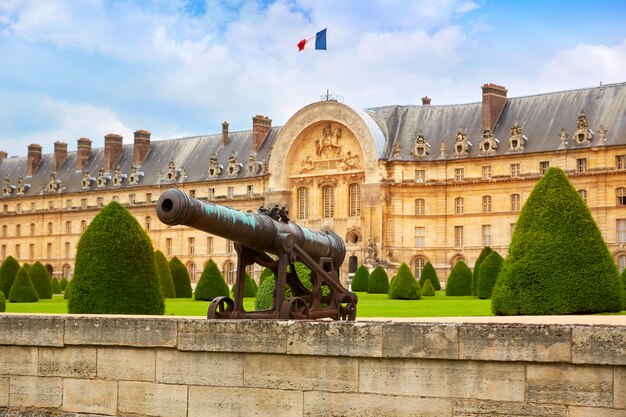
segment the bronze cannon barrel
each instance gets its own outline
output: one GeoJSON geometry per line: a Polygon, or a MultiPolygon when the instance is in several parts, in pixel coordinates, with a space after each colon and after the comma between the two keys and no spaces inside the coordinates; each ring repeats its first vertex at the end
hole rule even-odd
{"type": "Polygon", "coordinates": [[[330,231],[313,231],[293,223],[279,222],[264,214],[256,213],[248,213],[215,204],[200,201],[191,197],[179,189],[169,189],[162,194],[158,200],[156,209],[158,218],[167,225],[185,225],[227,239],[238,242],[243,246],[253,249],[278,255],[294,245],[298,246],[311,257],[315,259],[326,257],[333,259],[334,268],[338,268],[343,263],[346,251],[343,239],[335,233],[330,231]]]}

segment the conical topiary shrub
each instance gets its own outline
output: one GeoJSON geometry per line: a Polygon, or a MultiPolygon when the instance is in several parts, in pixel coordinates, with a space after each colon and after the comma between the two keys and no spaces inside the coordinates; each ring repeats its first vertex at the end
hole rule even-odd
{"type": "Polygon", "coordinates": [[[21,266],[28,271],[29,270],[31,266],[30,264],[26,262],[27,263],[25,263],[21,266]]]}
{"type": "Polygon", "coordinates": [[[398,270],[389,288],[388,295],[389,293],[389,298],[396,299],[401,299],[416,300],[421,298],[421,291],[418,283],[411,272],[407,264],[403,263],[398,270]]]}
{"type": "Polygon", "coordinates": [[[626,268],[622,271],[621,278],[622,285],[623,291],[622,290],[623,303],[623,310],[626,310],[626,268]]]}
{"type": "MultiPolygon", "coordinates": [[[[248,298],[255,297],[257,293],[258,289],[257,285],[247,272],[246,272],[244,276],[244,298],[248,298]]],[[[234,298],[236,286],[236,282],[232,284],[230,291],[234,298]]]]}
{"type": "Polygon", "coordinates": [[[550,168],[535,186],[520,213],[507,257],[498,276],[492,299],[492,311],[498,315],[527,315],[572,314],[621,311],[622,305],[622,295],[616,265],[587,206],[569,182],[564,172],[557,168],[550,168]]]}
{"type": "Polygon", "coordinates": [[[229,288],[217,266],[213,260],[209,259],[196,286],[194,294],[195,300],[201,300],[210,301],[219,296],[229,296],[229,288]]]}
{"type": "Polygon", "coordinates": [[[425,281],[430,280],[432,285],[436,291],[441,290],[441,285],[437,275],[436,271],[431,263],[427,262],[424,267],[420,276],[419,285],[423,289],[425,281]]]}
{"type": "Polygon", "coordinates": [[[68,279],[66,277],[62,277],[60,281],[59,282],[61,289],[61,291],[65,291],[68,284],[68,279]]]}
{"type": "MultiPolygon", "coordinates": [[[[263,310],[270,309],[272,306],[274,295],[275,279],[266,279],[259,285],[255,299],[255,310],[263,310]]],[[[307,289],[311,290],[312,286],[310,278],[310,270],[303,264],[297,261],[294,268],[299,279],[307,289]]],[[[285,298],[291,297],[292,293],[290,287],[286,284],[285,294],[285,298]]],[[[322,294],[328,294],[328,291],[322,286],[322,294]]]]}
{"type": "Polygon", "coordinates": [[[379,265],[372,271],[369,278],[368,293],[372,293],[387,294],[389,290],[389,281],[387,272],[379,265]]]}
{"type": "Polygon", "coordinates": [[[71,285],[72,281],[68,281],[68,282],[65,288],[63,296],[64,299],[69,300],[69,299],[71,292],[71,285]]]}
{"type": "Polygon", "coordinates": [[[53,278],[51,281],[51,286],[53,295],[54,294],[60,294],[62,293],[59,281],[57,278],[53,278]]]}
{"type": "Polygon", "coordinates": [[[170,266],[167,260],[164,255],[160,250],[156,250],[154,255],[155,257],[156,270],[159,283],[160,291],[164,298],[175,298],[176,294],[170,270],[170,266]]]}
{"type": "Polygon", "coordinates": [[[29,277],[31,281],[37,292],[39,299],[52,299],[52,284],[50,275],[47,269],[41,262],[37,261],[36,263],[31,266],[28,270],[29,277]]]}
{"type": "Polygon", "coordinates": [[[263,282],[264,280],[268,278],[275,279],[274,276],[273,272],[268,268],[264,268],[259,277],[259,287],[263,282]]]}
{"type": "Polygon", "coordinates": [[[39,300],[37,292],[30,279],[28,274],[28,270],[22,267],[20,268],[14,281],[11,290],[9,294],[9,301],[21,303],[22,302],[36,302],[39,300]]]}
{"type": "Polygon", "coordinates": [[[186,268],[179,258],[175,256],[170,260],[170,271],[176,294],[176,298],[191,298],[193,295],[189,274],[186,268]]]}
{"type": "Polygon", "coordinates": [[[113,201],[103,208],[91,222],[80,238],[77,248],[76,259],[71,291],[68,303],[68,312],[75,314],[143,314],[160,315],[164,313],[164,301],[159,289],[154,257],[154,251],[151,240],[132,214],[117,202],[113,201]]]}
{"type": "Polygon", "coordinates": [[[463,260],[459,260],[452,269],[446,285],[446,296],[464,296],[471,295],[471,289],[472,271],[463,260]]]}
{"type": "Polygon", "coordinates": [[[6,311],[6,304],[5,297],[4,293],[0,291],[0,313],[1,313],[6,311]]]}
{"type": "Polygon", "coordinates": [[[485,246],[482,250],[477,259],[475,263],[472,275],[471,291],[471,295],[477,296],[478,294],[477,290],[479,269],[481,264],[493,251],[489,246],[485,246]]]}
{"type": "Polygon", "coordinates": [[[424,285],[421,290],[421,295],[424,296],[435,296],[436,292],[430,280],[428,278],[424,283],[424,285]]]}
{"type": "Polygon", "coordinates": [[[479,299],[487,299],[491,298],[493,289],[499,272],[505,259],[493,250],[490,255],[486,257],[480,265],[478,277],[477,294],[479,299]]]}
{"type": "Polygon", "coordinates": [[[352,280],[351,285],[351,291],[356,292],[367,292],[369,285],[369,272],[367,268],[362,264],[356,271],[352,280]]]}
{"type": "Polygon", "coordinates": [[[0,289],[7,297],[10,292],[12,286],[18,272],[20,268],[19,264],[15,258],[11,256],[7,256],[0,266],[0,289]]]}

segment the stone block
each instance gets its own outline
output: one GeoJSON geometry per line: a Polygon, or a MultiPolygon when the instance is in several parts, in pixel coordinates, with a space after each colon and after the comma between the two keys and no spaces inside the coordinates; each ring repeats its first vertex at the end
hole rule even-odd
{"type": "Polygon", "coordinates": [[[382,330],[385,322],[312,321],[289,321],[287,354],[299,355],[341,356],[354,357],[382,357],[382,330]]]}
{"type": "Polygon", "coordinates": [[[155,353],[154,349],[123,348],[107,347],[97,349],[97,375],[99,379],[112,380],[155,381],[155,353]]]}
{"type": "Polygon", "coordinates": [[[611,367],[587,366],[582,366],[559,364],[545,365],[527,364],[527,394],[529,402],[574,405],[586,405],[602,407],[608,407],[613,405],[613,372],[611,367]]]}
{"type": "Polygon", "coordinates": [[[421,358],[444,359],[457,359],[459,345],[458,332],[459,324],[407,323],[398,323],[387,323],[383,328],[382,341],[383,339],[383,357],[398,358],[421,358]]]}
{"type": "Polygon", "coordinates": [[[158,384],[146,382],[141,382],[119,381],[118,408],[118,414],[131,414],[146,415],[160,417],[187,417],[187,402],[188,390],[187,386],[158,384]]]}
{"type": "Polygon", "coordinates": [[[94,378],[96,375],[96,349],[89,347],[73,347],[69,346],[65,348],[39,348],[39,363],[38,365],[39,375],[44,376],[72,377],[81,378],[94,378]]]}
{"type": "Polygon", "coordinates": [[[97,380],[71,379],[65,379],[63,385],[63,410],[68,411],[84,413],[92,413],[108,415],[116,415],[117,411],[117,382],[97,380]]]}
{"type": "Polygon", "coordinates": [[[303,392],[298,391],[285,391],[273,389],[239,388],[207,387],[190,386],[189,391],[189,408],[188,417],[204,417],[208,415],[223,416],[286,417],[302,417],[303,392]]]}
{"type": "Polygon", "coordinates": [[[436,398],[424,398],[405,396],[392,396],[372,394],[340,393],[310,391],[304,393],[304,411],[303,416],[308,417],[435,417],[451,417],[451,400],[436,398]]]}
{"type": "Polygon", "coordinates": [[[37,366],[38,348],[34,347],[10,346],[0,346],[0,374],[5,375],[37,375],[37,366]]]}
{"type": "Polygon", "coordinates": [[[185,351],[235,352],[258,353],[285,353],[287,348],[289,322],[285,321],[263,320],[208,320],[191,319],[178,321],[178,349],[185,351]]]}
{"type": "Polygon", "coordinates": [[[63,390],[62,386],[63,382],[61,378],[45,378],[30,376],[12,376],[10,379],[10,398],[9,405],[12,407],[52,408],[59,408],[62,403],[63,390]]]}
{"type": "Polygon", "coordinates": [[[626,367],[614,367],[614,406],[617,408],[626,409],[626,367]]]}
{"type": "Polygon", "coordinates": [[[0,377],[0,406],[8,406],[9,404],[9,378],[7,377],[0,377]]]}
{"type": "Polygon", "coordinates": [[[217,386],[243,386],[243,354],[235,353],[195,352],[184,352],[163,349],[157,351],[156,360],[156,381],[160,383],[217,386]]]}
{"type": "Polygon", "coordinates": [[[601,326],[576,326],[572,332],[572,363],[597,364],[626,365],[626,331],[624,331],[624,326],[601,326]]]}
{"type": "Polygon", "coordinates": [[[590,407],[569,407],[569,417],[625,417],[626,413],[622,410],[604,408],[590,407]]]}
{"type": "Polygon", "coordinates": [[[66,321],[64,343],[71,345],[107,345],[137,347],[175,347],[177,342],[177,321],[165,318],[136,317],[100,316],[69,316],[66,321]]]}
{"type": "Polygon", "coordinates": [[[47,346],[62,347],[64,334],[65,317],[17,315],[0,315],[0,345],[7,345],[47,346]]]}
{"type": "Polygon", "coordinates": [[[449,397],[509,401],[524,401],[525,383],[525,368],[523,364],[509,363],[466,362],[440,360],[409,359],[360,359],[360,380],[359,392],[385,394],[451,398],[449,397]]]}
{"type": "Polygon", "coordinates": [[[562,405],[532,404],[531,403],[511,402],[497,401],[499,402],[488,401],[466,400],[456,400],[453,402],[452,413],[453,417],[480,417],[484,416],[495,417],[510,417],[514,416],[533,417],[568,417],[568,411],[566,407],[562,405]]]}
{"type": "Polygon", "coordinates": [[[553,325],[505,324],[471,324],[467,323],[459,327],[460,359],[495,361],[560,362],[571,362],[571,328],[567,326],[553,325]]]}
{"type": "Polygon", "coordinates": [[[314,390],[346,392],[356,392],[358,388],[358,358],[325,357],[286,355],[245,354],[244,359],[244,386],[249,387],[257,387],[261,388],[272,387],[277,389],[314,390]]]}

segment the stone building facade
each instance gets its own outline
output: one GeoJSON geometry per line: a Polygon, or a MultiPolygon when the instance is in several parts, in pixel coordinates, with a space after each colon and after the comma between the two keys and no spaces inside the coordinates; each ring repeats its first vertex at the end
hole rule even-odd
{"type": "MultiPolygon", "coordinates": [[[[150,131],[137,130],[132,143],[124,144],[121,135],[106,134],[104,148],[93,149],[88,138],[79,138],[76,152],[68,151],[66,143],[56,142],[53,154],[43,154],[41,145],[29,144],[27,157],[10,157],[0,151],[0,178],[4,182],[0,202],[0,258],[12,255],[21,263],[42,260],[58,276],[72,276],[78,238],[101,207],[114,199],[127,206],[166,257],[179,256],[196,280],[205,262],[212,257],[232,282],[237,258],[231,242],[184,227],[168,227],[157,221],[155,203],[162,191],[175,186],[197,198],[247,211],[276,204],[288,206],[292,221],[312,229],[331,229],[346,239],[347,255],[356,257],[358,263],[381,264],[393,271],[403,262],[409,263],[418,276],[425,262],[431,261],[444,281],[454,263],[463,258],[471,267],[485,244],[505,255],[520,210],[538,179],[549,166],[562,167],[589,207],[621,271],[626,267],[626,83],[515,98],[508,98],[506,88],[492,84],[482,85],[482,101],[459,105],[431,106],[429,97],[422,98],[422,105],[359,109],[333,100],[313,103],[299,110],[281,127],[272,127],[269,117],[253,116],[251,131],[230,132],[226,121],[220,134],[151,142],[150,131]]],[[[349,264],[341,266],[344,278],[349,264]]]]}

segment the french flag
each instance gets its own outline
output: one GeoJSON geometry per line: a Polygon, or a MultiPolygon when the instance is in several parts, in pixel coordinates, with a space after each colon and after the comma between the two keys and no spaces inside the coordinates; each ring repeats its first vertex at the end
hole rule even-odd
{"type": "Polygon", "coordinates": [[[326,50],[327,48],[326,35],[327,29],[323,29],[322,31],[318,32],[313,36],[303,39],[297,44],[299,52],[305,49],[326,50]]]}

